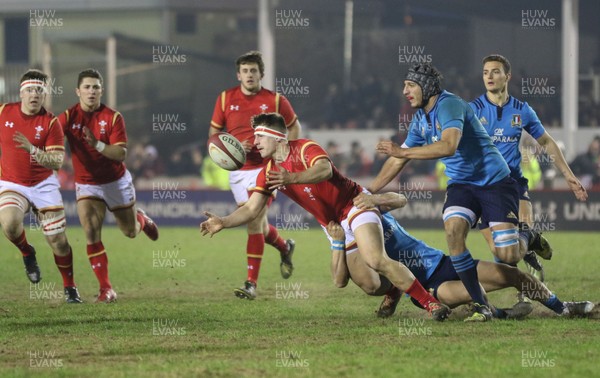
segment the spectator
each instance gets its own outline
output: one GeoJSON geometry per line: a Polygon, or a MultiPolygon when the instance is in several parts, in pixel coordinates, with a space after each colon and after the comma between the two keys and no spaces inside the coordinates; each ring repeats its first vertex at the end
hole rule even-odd
{"type": "Polygon", "coordinates": [[[211,158],[202,158],[201,174],[205,185],[214,188],[221,190],[230,190],[229,177],[229,172],[217,166],[211,158]]]}
{"type": "Polygon", "coordinates": [[[585,153],[580,154],[572,161],[571,166],[574,174],[579,177],[582,183],[587,189],[595,185],[600,184],[600,134],[593,139],[585,153]]]}
{"type": "Polygon", "coordinates": [[[363,148],[358,141],[353,141],[351,147],[350,156],[349,154],[347,173],[349,177],[359,177],[365,175],[369,170],[371,163],[370,158],[366,154],[363,148]]]}
{"type": "Polygon", "coordinates": [[[332,162],[338,169],[342,174],[345,174],[347,166],[346,163],[346,159],[343,153],[339,151],[339,146],[333,141],[329,141],[327,145],[326,150],[332,162]]]}
{"type": "Polygon", "coordinates": [[[535,189],[541,180],[542,176],[542,172],[539,163],[532,152],[525,148],[522,152],[521,168],[523,175],[528,181],[528,190],[531,191],[535,189]]]}

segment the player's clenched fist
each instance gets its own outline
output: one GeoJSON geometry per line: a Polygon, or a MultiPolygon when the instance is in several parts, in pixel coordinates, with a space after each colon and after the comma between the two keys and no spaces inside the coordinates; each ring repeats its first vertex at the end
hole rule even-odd
{"type": "Polygon", "coordinates": [[[345,241],[345,233],[342,227],[339,223],[332,221],[330,221],[326,228],[326,230],[329,235],[333,240],[344,241],[345,241]]]}
{"type": "Polygon", "coordinates": [[[200,230],[203,236],[210,234],[211,237],[216,233],[223,229],[223,223],[221,218],[213,214],[208,212],[204,212],[204,215],[208,217],[208,219],[200,224],[200,230]]]}

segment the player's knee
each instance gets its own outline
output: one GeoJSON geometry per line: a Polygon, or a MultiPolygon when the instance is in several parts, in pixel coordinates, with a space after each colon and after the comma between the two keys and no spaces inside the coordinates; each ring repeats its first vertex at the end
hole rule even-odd
{"type": "Polygon", "coordinates": [[[380,283],[378,282],[363,282],[360,284],[360,288],[368,295],[374,296],[379,294],[378,291],[379,291],[380,283]]]}
{"type": "Polygon", "coordinates": [[[10,221],[12,222],[3,222],[1,226],[5,234],[9,240],[14,240],[20,237],[20,235],[23,230],[22,224],[19,222],[14,222],[10,221]]]}
{"type": "Polygon", "coordinates": [[[135,228],[135,226],[133,227],[126,227],[121,229],[122,232],[126,237],[131,238],[135,238],[137,235],[135,228]]]}
{"type": "Polygon", "coordinates": [[[58,233],[60,234],[47,235],[46,238],[49,245],[55,254],[59,256],[64,256],[69,254],[70,250],[70,246],[64,233],[58,233]]]}
{"type": "Polygon", "coordinates": [[[496,256],[503,262],[509,264],[514,264],[518,263],[521,259],[521,257],[518,248],[512,248],[508,247],[498,248],[497,246],[496,251],[496,256]]]}

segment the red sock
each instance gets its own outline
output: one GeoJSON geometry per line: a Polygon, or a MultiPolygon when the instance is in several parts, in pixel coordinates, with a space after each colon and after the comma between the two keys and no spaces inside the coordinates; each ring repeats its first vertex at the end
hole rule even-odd
{"type": "Polygon", "coordinates": [[[90,263],[95,274],[99,282],[101,288],[112,288],[111,284],[108,277],[108,260],[105,249],[101,241],[93,244],[87,244],[87,253],[90,263]]]}
{"type": "Polygon", "coordinates": [[[76,286],[74,281],[73,264],[73,257],[71,247],[69,253],[69,254],[65,256],[54,255],[54,259],[57,266],[62,276],[63,280],[63,287],[72,286],[76,286]]]}
{"type": "Polygon", "coordinates": [[[265,238],[265,242],[279,250],[281,253],[285,253],[288,251],[288,247],[285,241],[278,233],[277,229],[273,225],[269,224],[269,229],[268,233],[265,238]]]}
{"type": "Polygon", "coordinates": [[[15,240],[10,240],[19,250],[24,257],[29,255],[33,251],[26,238],[25,231],[23,230],[22,234],[15,240]]]}
{"type": "Polygon", "coordinates": [[[410,296],[418,301],[425,309],[429,311],[429,304],[433,302],[434,303],[439,303],[439,301],[437,300],[425,290],[418,280],[415,279],[409,288],[406,292],[410,296]]]}
{"type": "Polygon", "coordinates": [[[248,235],[247,248],[247,258],[248,264],[247,269],[248,276],[247,280],[252,282],[256,284],[257,282],[264,249],[265,241],[264,236],[261,232],[261,234],[254,234],[248,235]]]}

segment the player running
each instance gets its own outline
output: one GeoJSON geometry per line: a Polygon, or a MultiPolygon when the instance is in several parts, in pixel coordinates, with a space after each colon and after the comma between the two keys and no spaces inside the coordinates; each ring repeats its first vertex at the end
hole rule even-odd
{"type": "Polygon", "coordinates": [[[28,243],[23,226],[23,216],[30,211],[34,213],[42,228],[43,233],[54,255],[54,259],[63,279],[65,299],[67,303],[82,303],[74,280],[72,250],[65,233],[66,225],[63,203],[56,172],[62,165],[64,157],[64,136],[60,124],[55,117],[43,107],[47,89],[48,76],[39,70],[28,70],[20,79],[20,103],[0,104],[0,146],[2,154],[0,161],[0,224],[5,235],[19,250],[22,254],[27,276],[32,283],[39,283],[42,277],[36,258],[36,252],[33,246],[28,243]]]}
{"type": "Polygon", "coordinates": [[[358,248],[367,265],[390,280],[393,284],[414,298],[430,313],[435,320],[442,321],[449,315],[449,309],[427,293],[409,270],[404,266],[389,259],[384,251],[380,214],[376,208],[359,209],[353,205],[352,199],[364,190],[361,186],[340,174],[330,160],[326,152],[314,141],[303,139],[288,142],[285,121],[278,113],[255,115],[252,120],[255,136],[255,144],[262,157],[269,159],[267,164],[258,174],[256,185],[250,198],[243,206],[228,216],[221,217],[205,212],[208,217],[200,226],[203,235],[212,235],[224,228],[236,227],[248,222],[265,209],[267,202],[274,190],[279,190],[314,216],[321,225],[326,226],[331,220],[340,223],[346,233],[346,242],[354,249],[358,248]]]}
{"type": "Polygon", "coordinates": [[[532,249],[536,238],[534,231],[528,229],[518,230],[518,193],[508,166],[467,103],[456,95],[441,89],[442,74],[428,62],[410,67],[405,79],[403,92],[412,107],[416,109],[406,141],[401,147],[390,141],[378,142],[377,150],[390,156],[368,190],[374,193],[380,190],[398,174],[410,159],[441,159],[446,166],[446,173],[449,179],[443,211],[443,217],[450,258],[457,273],[473,300],[475,312],[468,320],[483,322],[491,319],[492,315],[479,284],[476,265],[466,245],[466,239],[469,229],[475,226],[478,220],[490,227],[496,255],[506,261],[509,256],[519,256],[532,249]]]}
{"type": "MultiPolygon", "coordinates": [[[[555,140],[546,132],[536,113],[526,102],[522,102],[508,94],[508,84],[511,78],[511,65],[506,57],[499,55],[488,55],[483,60],[483,81],[487,92],[470,103],[477,117],[508,164],[510,171],[510,176],[517,181],[519,192],[519,220],[521,227],[534,228],[533,210],[528,192],[528,181],[523,175],[521,168],[521,153],[519,149],[519,144],[524,131],[531,135],[543,148],[549,158],[562,173],[571,189],[578,200],[583,201],[587,200],[587,192],[571,170],[555,140]]],[[[522,257],[531,272],[537,271],[542,281],[544,280],[544,273],[542,265],[538,260],[534,251],[529,251],[522,257]]],[[[540,235],[540,248],[535,251],[544,259],[549,260],[552,256],[552,249],[547,240],[540,235]]],[[[490,230],[483,223],[480,228],[492,251],[494,246],[490,230]]],[[[515,265],[519,260],[516,255],[512,255],[506,260],[496,259],[499,261],[515,265]]]]}
{"type": "Polygon", "coordinates": [[[103,91],[103,78],[97,70],[89,69],[79,72],[76,92],[79,102],[61,114],[59,118],[68,141],[72,155],[76,186],[77,212],[86,237],[88,258],[101,287],[95,302],[108,303],[115,301],[117,297],[108,276],[108,259],[101,237],[102,227],[107,208],[114,215],[118,226],[125,236],[134,239],[141,230],[152,240],[157,240],[159,236],[157,226],[142,210],[135,207],[136,195],[131,176],[124,163],[127,155],[127,138],[124,121],[121,114],[101,103],[103,91]]]}

